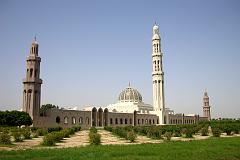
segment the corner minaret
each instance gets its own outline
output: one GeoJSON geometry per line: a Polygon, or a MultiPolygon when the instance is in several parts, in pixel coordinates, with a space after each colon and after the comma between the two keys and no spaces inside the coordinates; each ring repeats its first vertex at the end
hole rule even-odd
{"type": "Polygon", "coordinates": [[[24,88],[23,93],[23,111],[28,112],[31,117],[33,120],[37,117],[39,116],[40,103],[41,97],[41,87],[42,81],[40,78],[40,65],[41,59],[38,55],[39,46],[36,40],[36,38],[35,36],[33,43],[32,43],[29,56],[27,58],[26,72],[26,76],[23,80],[23,84],[24,88]]]}
{"type": "Polygon", "coordinates": [[[205,90],[203,100],[203,116],[208,118],[208,120],[211,120],[210,107],[209,102],[209,98],[207,93],[205,90]]]}
{"type": "Polygon", "coordinates": [[[154,109],[159,117],[159,124],[165,124],[167,123],[167,119],[165,115],[165,107],[164,88],[164,75],[162,62],[162,58],[163,54],[161,51],[161,39],[159,33],[159,27],[155,24],[153,28],[152,45],[152,74],[153,92],[153,105],[154,109]]]}

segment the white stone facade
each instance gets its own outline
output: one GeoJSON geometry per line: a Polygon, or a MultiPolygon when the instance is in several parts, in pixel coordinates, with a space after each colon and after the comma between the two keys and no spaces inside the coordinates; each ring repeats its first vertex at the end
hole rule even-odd
{"type": "Polygon", "coordinates": [[[164,85],[163,58],[162,60],[163,54],[161,50],[161,39],[159,33],[159,27],[155,24],[153,28],[152,45],[152,73],[153,105],[144,103],[142,96],[138,91],[130,86],[130,85],[122,91],[119,95],[117,103],[109,105],[105,107],[89,107],[82,110],[58,109],[52,109],[48,110],[45,117],[41,117],[39,112],[41,96],[41,87],[42,81],[40,78],[40,65],[41,59],[38,54],[39,46],[35,39],[31,47],[30,53],[27,59],[27,67],[26,77],[23,81],[23,111],[29,113],[33,120],[33,126],[40,127],[53,127],[60,126],[66,128],[76,125],[80,125],[84,128],[88,128],[92,126],[116,126],[139,125],[152,125],[175,124],[190,124],[195,123],[201,120],[210,120],[210,109],[208,96],[205,93],[204,100],[204,104],[203,108],[205,117],[200,117],[199,115],[195,115],[174,114],[174,111],[167,108],[165,108],[164,85]]]}

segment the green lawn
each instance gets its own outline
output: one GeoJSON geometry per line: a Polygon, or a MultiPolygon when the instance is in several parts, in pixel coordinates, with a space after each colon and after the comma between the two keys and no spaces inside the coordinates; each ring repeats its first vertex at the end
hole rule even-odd
{"type": "Polygon", "coordinates": [[[154,159],[173,160],[187,160],[191,159],[206,160],[240,160],[240,137],[232,137],[230,138],[211,138],[207,140],[196,141],[182,142],[167,142],[160,144],[151,144],[129,145],[119,146],[121,145],[107,146],[90,146],[78,148],[56,149],[40,149],[30,150],[8,151],[0,151],[0,160],[8,159],[27,160],[25,159],[44,160],[62,160],[95,159],[102,159],[106,160],[111,159],[128,159],[132,160],[137,159],[150,160],[154,159]]]}

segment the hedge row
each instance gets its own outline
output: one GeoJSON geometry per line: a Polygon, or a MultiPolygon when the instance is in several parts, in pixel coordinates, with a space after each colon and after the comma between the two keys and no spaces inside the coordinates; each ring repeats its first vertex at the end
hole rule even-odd
{"type": "Polygon", "coordinates": [[[70,137],[70,135],[72,135],[76,132],[81,130],[81,127],[80,126],[76,126],[74,127],[62,130],[56,131],[52,131],[44,136],[43,139],[42,145],[51,146],[55,145],[57,141],[58,142],[59,142],[65,138],[70,137]]]}
{"type": "Polygon", "coordinates": [[[95,127],[91,127],[90,130],[89,135],[89,139],[90,145],[100,145],[101,143],[101,135],[97,133],[97,129],[95,127]]]}
{"type": "Polygon", "coordinates": [[[136,138],[137,138],[137,134],[134,131],[132,126],[128,126],[124,127],[104,127],[105,130],[109,131],[118,136],[121,138],[125,138],[125,139],[130,141],[131,142],[135,142],[136,138]]]}

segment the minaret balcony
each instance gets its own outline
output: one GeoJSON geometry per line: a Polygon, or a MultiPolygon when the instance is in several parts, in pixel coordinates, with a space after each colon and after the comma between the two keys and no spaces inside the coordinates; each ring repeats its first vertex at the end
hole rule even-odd
{"type": "Polygon", "coordinates": [[[31,56],[28,56],[27,61],[41,61],[41,58],[37,56],[33,55],[29,55],[31,56]]]}
{"type": "Polygon", "coordinates": [[[23,81],[23,83],[37,83],[42,84],[42,79],[36,78],[24,78],[23,81]]]}

